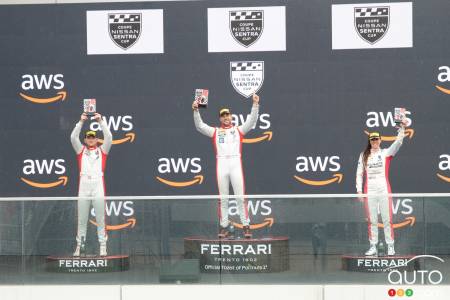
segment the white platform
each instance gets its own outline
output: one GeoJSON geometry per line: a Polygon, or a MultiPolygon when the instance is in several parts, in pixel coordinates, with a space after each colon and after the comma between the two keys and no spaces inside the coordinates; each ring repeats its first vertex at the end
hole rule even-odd
{"type": "Polygon", "coordinates": [[[64,285],[52,286],[48,285],[42,286],[0,286],[1,300],[80,300],[137,300],[160,299],[209,300],[229,300],[232,295],[248,295],[247,299],[272,299],[295,300],[369,300],[392,299],[435,300],[447,300],[450,293],[450,286],[446,285],[439,286],[421,285],[406,286],[380,285],[250,285],[194,285],[127,285],[123,286],[117,285],[88,285],[68,286],[64,285]],[[388,289],[412,289],[414,293],[412,297],[388,297],[388,289]]]}

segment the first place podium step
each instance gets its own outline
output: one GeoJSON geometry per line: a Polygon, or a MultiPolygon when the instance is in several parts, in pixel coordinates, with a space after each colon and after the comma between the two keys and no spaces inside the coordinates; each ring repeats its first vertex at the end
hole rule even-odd
{"type": "Polygon", "coordinates": [[[272,273],[285,271],[289,269],[289,237],[272,237],[256,239],[210,239],[202,237],[186,237],[184,240],[184,257],[187,259],[199,259],[200,263],[200,272],[205,273],[227,272],[232,273],[272,273]]]}

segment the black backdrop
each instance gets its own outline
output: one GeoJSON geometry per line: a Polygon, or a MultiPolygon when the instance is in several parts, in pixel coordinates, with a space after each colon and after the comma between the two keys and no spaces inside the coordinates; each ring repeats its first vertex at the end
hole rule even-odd
{"type": "MultiPolygon", "coordinates": [[[[446,174],[438,169],[440,155],[449,153],[449,131],[448,112],[450,97],[435,89],[440,66],[449,64],[450,37],[447,29],[450,4],[447,0],[413,1],[413,47],[398,49],[331,50],[331,4],[348,3],[343,1],[216,1],[6,6],[0,7],[0,38],[2,42],[0,49],[0,102],[2,110],[0,121],[0,196],[75,196],[78,182],[75,156],[69,141],[69,135],[81,112],[82,98],[97,98],[99,111],[107,117],[131,116],[135,141],[112,146],[106,173],[107,195],[216,194],[215,160],[210,140],[195,131],[191,109],[193,88],[207,87],[211,90],[210,105],[203,113],[203,119],[210,124],[217,122],[218,107],[229,106],[235,113],[248,114],[251,103],[236,92],[230,83],[229,62],[241,60],[261,60],[265,62],[265,79],[261,92],[261,112],[270,122],[270,129],[255,128],[248,137],[261,136],[266,129],[273,132],[272,140],[254,144],[244,144],[243,155],[247,194],[304,193],[353,193],[357,158],[366,143],[366,122],[368,112],[390,113],[396,107],[407,107],[411,112],[412,126],[415,132],[412,139],[406,138],[402,148],[392,164],[391,179],[394,192],[448,192],[448,184],[437,177],[436,173],[446,174]],[[207,28],[207,7],[261,6],[286,5],[286,51],[258,52],[208,53],[207,28]],[[86,10],[147,9],[164,8],[164,54],[86,55],[86,10]],[[66,100],[44,105],[23,100],[20,95],[23,74],[63,74],[64,88],[68,94],[66,100]],[[330,179],[335,171],[296,172],[297,156],[325,157],[338,156],[343,182],[319,187],[302,184],[294,179],[294,175],[317,180],[330,179]],[[38,182],[53,182],[62,174],[23,175],[25,159],[41,160],[64,159],[68,185],[45,189],[32,187],[21,181],[20,176],[38,182]],[[158,159],[163,158],[201,158],[201,173],[158,174],[158,159]],[[155,177],[160,176],[170,180],[187,181],[199,174],[204,175],[204,183],[184,188],[174,188],[161,183],[155,177]]],[[[384,135],[395,135],[395,127],[376,127],[384,135]]],[[[128,131],[113,130],[114,139],[123,138],[128,131]]],[[[40,92],[46,96],[56,94],[51,90],[40,92]]]]}

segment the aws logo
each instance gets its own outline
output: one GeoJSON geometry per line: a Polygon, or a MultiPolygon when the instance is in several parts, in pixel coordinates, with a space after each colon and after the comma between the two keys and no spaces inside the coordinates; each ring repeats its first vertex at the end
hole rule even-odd
{"type": "Polygon", "coordinates": [[[341,170],[340,157],[338,156],[318,156],[314,157],[310,156],[298,156],[297,159],[296,170],[298,173],[321,172],[321,173],[328,172],[333,172],[330,178],[324,179],[315,179],[307,178],[303,176],[294,175],[294,179],[301,183],[312,186],[322,186],[329,185],[335,183],[341,183],[344,177],[344,175],[339,171],[341,170]]]}
{"type": "MultiPolygon", "coordinates": [[[[391,112],[368,112],[367,115],[366,126],[369,128],[390,127],[394,127],[396,126],[393,113],[391,112]]],[[[408,127],[412,125],[412,119],[409,117],[411,114],[410,110],[405,112],[406,118],[406,126],[408,127]]],[[[414,128],[405,128],[405,135],[411,139],[414,135],[414,128]]],[[[384,141],[395,141],[396,135],[390,136],[383,136],[380,138],[384,141]]],[[[365,132],[368,136],[369,131],[365,130],[365,132]]]]}
{"type": "MultiPolygon", "coordinates": [[[[133,207],[134,205],[133,201],[111,201],[106,203],[106,215],[110,220],[112,216],[119,218],[126,219],[126,221],[122,223],[114,225],[108,224],[106,226],[106,230],[111,231],[121,230],[127,228],[134,228],[137,222],[136,218],[134,216],[135,211],[133,207]]],[[[91,210],[91,216],[95,218],[95,212],[93,208],[91,210]]],[[[99,226],[95,221],[91,219],[90,223],[96,226],[99,226]]]]}
{"type": "Polygon", "coordinates": [[[21,86],[22,92],[18,93],[24,100],[39,104],[46,104],[58,101],[64,101],[67,96],[67,91],[63,90],[64,88],[64,78],[63,74],[26,74],[22,76],[22,81],[21,86]]]}
{"type": "MultiPolygon", "coordinates": [[[[253,224],[250,225],[250,229],[254,230],[259,229],[266,227],[271,227],[274,223],[275,220],[272,216],[271,200],[249,199],[247,203],[248,212],[253,224]],[[254,222],[254,220],[258,220],[259,218],[260,222],[254,222]]],[[[238,214],[239,214],[236,200],[230,200],[228,212],[229,212],[229,216],[237,218],[238,214]]],[[[243,224],[239,223],[231,221],[234,227],[243,229],[243,224]]]]}
{"type": "MultiPolygon", "coordinates": [[[[437,78],[440,83],[446,83],[450,82],[450,67],[448,66],[441,66],[437,69],[440,71],[437,78]]],[[[440,85],[435,85],[436,88],[442,93],[450,95],[450,89],[444,87],[440,85]]]]}
{"type": "MultiPolygon", "coordinates": [[[[450,155],[446,154],[439,155],[440,161],[438,165],[439,170],[444,172],[446,171],[450,171],[450,155]]],[[[443,175],[438,172],[437,174],[436,172],[437,177],[444,181],[445,182],[450,183],[450,177],[443,175]]]]}
{"type": "Polygon", "coordinates": [[[162,176],[156,176],[156,179],[162,183],[174,187],[179,188],[186,187],[198,184],[202,184],[204,176],[200,174],[202,170],[201,164],[201,160],[199,157],[189,158],[163,158],[158,158],[158,173],[162,176]],[[180,177],[180,173],[184,179],[180,181],[176,181],[173,179],[169,179],[166,177],[180,177]],[[190,173],[192,176],[191,178],[186,180],[186,174],[190,173]]]}
{"type": "MultiPolygon", "coordinates": [[[[127,142],[131,143],[134,142],[136,134],[132,132],[133,128],[132,116],[128,115],[123,116],[116,116],[102,117],[107,124],[108,128],[112,131],[116,132],[120,131],[125,132],[124,136],[114,139],[112,143],[115,145],[122,144],[127,142]]],[[[100,123],[96,122],[92,122],[90,125],[90,130],[97,131],[101,131],[100,123]]],[[[99,141],[101,143],[104,141],[100,138],[99,141]]]]}
{"type": "Polygon", "coordinates": [[[64,159],[53,159],[49,160],[45,159],[41,160],[35,159],[36,160],[28,159],[23,160],[23,176],[19,178],[21,181],[30,186],[37,188],[53,188],[59,186],[66,186],[69,177],[63,175],[66,171],[64,159]],[[55,177],[51,179],[32,180],[28,178],[29,176],[36,177],[55,177]]]}
{"type": "MultiPolygon", "coordinates": [[[[392,212],[395,219],[400,219],[396,222],[393,222],[392,226],[395,230],[403,227],[412,226],[415,224],[416,218],[413,214],[414,212],[412,204],[414,200],[410,199],[395,199],[392,203],[392,212]]],[[[384,225],[382,223],[378,223],[378,228],[384,228],[384,225]]]]}
{"type": "MultiPolygon", "coordinates": [[[[265,141],[269,141],[272,139],[273,133],[273,132],[269,130],[271,126],[270,118],[270,114],[264,113],[265,114],[260,114],[257,123],[253,128],[253,129],[257,128],[264,131],[259,137],[249,138],[245,138],[243,139],[243,143],[257,143],[265,141]]],[[[232,117],[232,122],[234,126],[239,126],[243,124],[247,119],[249,115],[245,116],[241,114],[233,114],[232,117]]]]}

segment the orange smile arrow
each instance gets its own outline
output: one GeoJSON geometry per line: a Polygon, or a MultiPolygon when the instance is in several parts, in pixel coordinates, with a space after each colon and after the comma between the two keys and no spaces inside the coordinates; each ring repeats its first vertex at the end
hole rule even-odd
{"type": "MultiPolygon", "coordinates": [[[[134,142],[135,137],[135,133],[126,133],[125,135],[126,137],[121,139],[115,140],[112,141],[112,144],[117,145],[115,144],[120,144],[124,143],[128,141],[131,143],[134,142]]],[[[99,143],[103,143],[103,139],[98,139],[99,143]]]]}
{"type": "Polygon", "coordinates": [[[265,140],[270,141],[272,139],[273,133],[272,131],[267,131],[263,133],[263,136],[255,138],[245,138],[243,139],[243,143],[257,143],[265,140]]]}
{"type": "MultiPolygon", "coordinates": [[[[136,219],[134,218],[129,218],[126,223],[117,225],[106,225],[106,230],[112,231],[117,230],[123,229],[128,227],[133,228],[135,227],[136,223],[136,219]]],[[[90,223],[98,227],[98,224],[92,220],[89,220],[90,223]]]]}
{"type": "MultiPolygon", "coordinates": [[[[404,222],[394,224],[391,226],[395,229],[407,226],[413,226],[415,223],[416,218],[412,216],[410,217],[406,217],[404,222]]],[[[378,227],[380,228],[384,228],[384,225],[382,223],[378,223],[378,227]]]]}
{"type": "MultiPolygon", "coordinates": [[[[405,129],[405,136],[409,137],[411,140],[414,135],[415,132],[414,129],[410,128],[406,128],[408,129],[405,129]]],[[[383,141],[395,141],[397,137],[398,136],[382,136],[381,139],[383,141]]],[[[367,134],[365,135],[369,135],[369,132],[367,131],[363,131],[367,134]]]]}
{"type": "Polygon", "coordinates": [[[330,184],[336,182],[341,183],[341,182],[343,178],[343,174],[341,173],[335,173],[333,176],[333,178],[326,180],[309,180],[298,176],[294,176],[295,179],[305,184],[311,185],[314,186],[322,186],[330,184]]]}
{"type": "Polygon", "coordinates": [[[67,184],[68,178],[67,176],[60,176],[57,181],[49,183],[42,183],[34,182],[30,180],[26,179],[22,177],[20,179],[27,184],[34,187],[41,188],[52,188],[61,185],[65,186],[67,184]]]}
{"type": "Polygon", "coordinates": [[[449,94],[450,96],[450,90],[448,89],[446,89],[440,86],[436,85],[434,86],[440,91],[446,94],[449,94]]]}
{"type": "MultiPolygon", "coordinates": [[[[272,226],[274,222],[274,218],[266,218],[265,217],[264,222],[257,224],[250,225],[250,229],[254,230],[256,229],[260,229],[266,227],[272,227],[272,226]]],[[[233,224],[234,227],[242,229],[243,227],[243,225],[239,223],[233,222],[230,223],[233,224]]]]}
{"type": "Polygon", "coordinates": [[[438,173],[437,172],[437,176],[444,181],[450,183],[450,178],[445,176],[438,173]]]}
{"type": "Polygon", "coordinates": [[[189,181],[181,182],[170,181],[157,176],[156,177],[159,181],[167,185],[175,187],[185,187],[193,185],[199,183],[197,184],[202,184],[204,178],[203,175],[196,175],[193,180],[189,181]]]}
{"type": "Polygon", "coordinates": [[[58,101],[58,100],[62,100],[63,101],[66,99],[67,93],[66,91],[61,91],[56,94],[58,95],[50,98],[38,98],[32,97],[22,93],[19,93],[20,96],[26,100],[31,101],[31,102],[41,104],[45,104],[58,101]]]}

